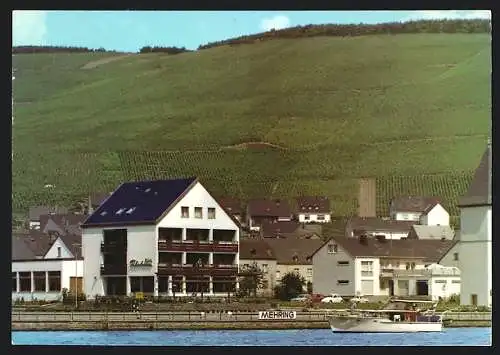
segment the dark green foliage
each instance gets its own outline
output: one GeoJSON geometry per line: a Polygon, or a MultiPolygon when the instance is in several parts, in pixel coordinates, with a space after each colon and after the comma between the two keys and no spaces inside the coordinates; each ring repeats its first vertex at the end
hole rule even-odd
{"type": "Polygon", "coordinates": [[[155,47],[147,46],[143,46],[139,51],[139,53],[166,53],[172,55],[183,53],[190,52],[190,50],[188,50],[184,47],[180,48],[176,47],[167,47],[153,46],[155,47]]]}
{"type": "Polygon", "coordinates": [[[289,300],[297,296],[303,292],[303,287],[306,283],[305,278],[299,274],[291,272],[284,274],[281,279],[280,284],[275,287],[275,298],[282,300],[289,300]]]}

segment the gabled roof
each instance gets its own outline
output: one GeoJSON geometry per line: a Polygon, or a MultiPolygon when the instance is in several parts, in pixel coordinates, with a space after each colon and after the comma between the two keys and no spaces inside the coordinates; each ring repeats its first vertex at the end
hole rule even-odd
{"type": "MultiPolygon", "coordinates": [[[[348,253],[353,257],[394,258],[422,259],[429,262],[436,262],[441,259],[444,254],[449,250],[451,246],[458,242],[455,240],[434,240],[430,239],[424,240],[413,239],[391,240],[380,241],[375,238],[366,238],[363,242],[357,238],[334,237],[321,246],[334,242],[338,244],[348,253]]],[[[320,247],[315,253],[321,249],[320,247]]]]}
{"type": "Polygon", "coordinates": [[[292,213],[289,205],[287,201],[282,200],[255,199],[248,202],[248,212],[249,216],[254,217],[291,217],[292,213]]]}
{"type": "Polygon", "coordinates": [[[82,238],[81,234],[77,235],[68,233],[67,234],[60,236],[60,238],[65,245],[73,255],[79,258],[81,258],[81,250],[82,238]]]}
{"type": "Polygon", "coordinates": [[[323,196],[305,196],[296,198],[297,206],[297,213],[310,213],[314,214],[321,213],[330,213],[330,202],[328,198],[323,196]]]}
{"type": "Polygon", "coordinates": [[[124,183],[118,187],[104,203],[83,223],[82,228],[107,225],[108,226],[116,225],[117,226],[139,224],[153,224],[165,214],[181,198],[196,184],[197,179],[195,177],[184,179],[146,181],[130,182],[124,183]]]}
{"type": "Polygon", "coordinates": [[[267,239],[266,241],[273,251],[276,256],[277,264],[300,265],[308,265],[312,264],[311,258],[316,249],[323,245],[323,241],[319,239],[308,239],[287,238],[283,239],[267,239]]]}
{"type": "Polygon", "coordinates": [[[64,214],[42,215],[40,217],[40,229],[43,233],[56,232],[63,234],[70,233],[79,234],[81,233],[79,229],[81,224],[84,222],[87,217],[86,215],[68,213],[64,214]]]}
{"type": "Polygon", "coordinates": [[[239,255],[240,260],[275,260],[276,258],[272,250],[269,245],[265,240],[259,239],[245,239],[240,239],[239,248],[239,255]]]}
{"type": "Polygon", "coordinates": [[[459,201],[459,207],[486,206],[491,206],[491,188],[492,166],[492,152],[491,143],[489,143],[487,148],[483,155],[479,165],[476,170],[467,192],[459,201]]]}
{"type": "Polygon", "coordinates": [[[13,260],[29,260],[41,258],[47,253],[53,243],[57,238],[56,236],[43,233],[38,230],[31,230],[27,233],[14,233],[12,238],[13,238],[12,250],[13,260]]]}
{"type": "Polygon", "coordinates": [[[405,233],[410,232],[411,227],[417,222],[411,221],[386,220],[381,218],[375,217],[359,217],[355,216],[350,218],[347,223],[346,228],[346,232],[352,231],[356,234],[362,234],[366,232],[386,232],[405,233]]]}
{"type": "Polygon", "coordinates": [[[261,230],[263,237],[274,237],[279,234],[284,233],[292,233],[296,231],[300,227],[300,223],[296,221],[283,221],[279,222],[266,222],[262,223],[261,230]]]}
{"type": "Polygon", "coordinates": [[[242,206],[241,201],[235,198],[229,197],[220,197],[222,198],[217,198],[218,203],[226,210],[228,214],[234,214],[232,215],[238,214],[242,214],[242,206]]]}
{"type": "Polygon", "coordinates": [[[29,220],[32,221],[39,221],[41,215],[56,214],[65,214],[68,212],[68,208],[64,207],[59,207],[39,206],[29,207],[29,220]]]}
{"type": "Polygon", "coordinates": [[[402,196],[392,199],[391,203],[392,211],[402,212],[406,212],[423,213],[428,207],[432,205],[432,207],[441,202],[439,198],[435,197],[413,196],[402,196]]]}
{"type": "Polygon", "coordinates": [[[455,234],[453,229],[449,226],[436,226],[418,225],[414,225],[408,235],[409,239],[413,238],[418,239],[433,239],[438,240],[443,239],[452,240],[455,234]]]}

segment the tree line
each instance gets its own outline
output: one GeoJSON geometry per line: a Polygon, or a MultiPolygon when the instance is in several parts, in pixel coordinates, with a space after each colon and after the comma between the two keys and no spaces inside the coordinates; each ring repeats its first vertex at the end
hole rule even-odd
{"type": "MultiPolygon", "coordinates": [[[[450,20],[444,19],[442,20],[424,20],[375,24],[328,24],[297,26],[279,30],[272,30],[265,32],[212,42],[199,46],[198,50],[207,49],[226,45],[233,46],[257,43],[265,40],[302,38],[322,36],[332,36],[343,37],[386,34],[393,35],[397,34],[438,33],[491,33],[491,21],[486,19],[460,19],[450,20]]],[[[117,51],[103,48],[94,49],[86,47],[56,46],[15,46],[12,50],[12,54],[37,53],[87,53],[100,52],[117,53],[117,51]]],[[[166,53],[172,55],[188,52],[192,52],[184,47],[166,46],[145,46],[139,49],[138,53],[166,53]]]]}
{"type": "Polygon", "coordinates": [[[491,23],[488,19],[452,20],[444,20],[423,20],[404,22],[399,22],[376,24],[329,24],[297,26],[279,30],[271,30],[266,32],[238,37],[220,41],[212,42],[199,46],[198,50],[227,45],[231,46],[245,44],[250,44],[273,39],[290,39],[323,36],[338,36],[342,37],[372,35],[390,34],[433,33],[491,33],[491,23]]]}

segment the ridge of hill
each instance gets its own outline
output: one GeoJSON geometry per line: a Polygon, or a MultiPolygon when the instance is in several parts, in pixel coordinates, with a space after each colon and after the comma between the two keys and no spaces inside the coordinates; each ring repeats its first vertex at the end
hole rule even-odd
{"type": "Polygon", "coordinates": [[[13,139],[13,209],[21,212],[36,204],[68,204],[90,192],[114,189],[121,181],[146,178],[165,178],[196,175],[217,195],[231,195],[245,199],[265,195],[290,198],[298,194],[321,194],[331,197],[335,216],[355,213],[357,206],[357,179],[363,177],[377,178],[378,212],[383,215],[386,201],[397,194],[416,194],[420,191],[445,196],[452,214],[456,214],[456,198],[463,193],[484,149],[490,132],[491,102],[491,37],[485,33],[441,34],[376,35],[352,37],[321,37],[266,41],[247,46],[223,46],[171,56],[157,53],[127,55],[118,60],[106,59],[120,54],[103,52],[83,53],[43,53],[13,56],[13,64],[16,69],[13,139]],[[403,181],[394,188],[392,181],[403,181]]]}

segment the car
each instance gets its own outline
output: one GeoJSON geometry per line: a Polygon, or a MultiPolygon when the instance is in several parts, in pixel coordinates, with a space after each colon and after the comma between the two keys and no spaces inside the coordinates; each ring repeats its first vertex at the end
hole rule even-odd
{"type": "Polygon", "coordinates": [[[352,298],[351,297],[350,302],[357,303],[368,303],[369,301],[368,299],[361,296],[356,296],[352,298]]]}
{"type": "Polygon", "coordinates": [[[305,302],[309,300],[310,298],[311,297],[307,294],[302,294],[295,297],[290,300],[292,302],[305,302]]]}
{"type": "Polygon", "coordinates": [[[330,295],[326,297],[321,300],[322,303],[339,303],[343,302],[343,298],[340,295],[336,294],[330,294],[330,295]]]}

